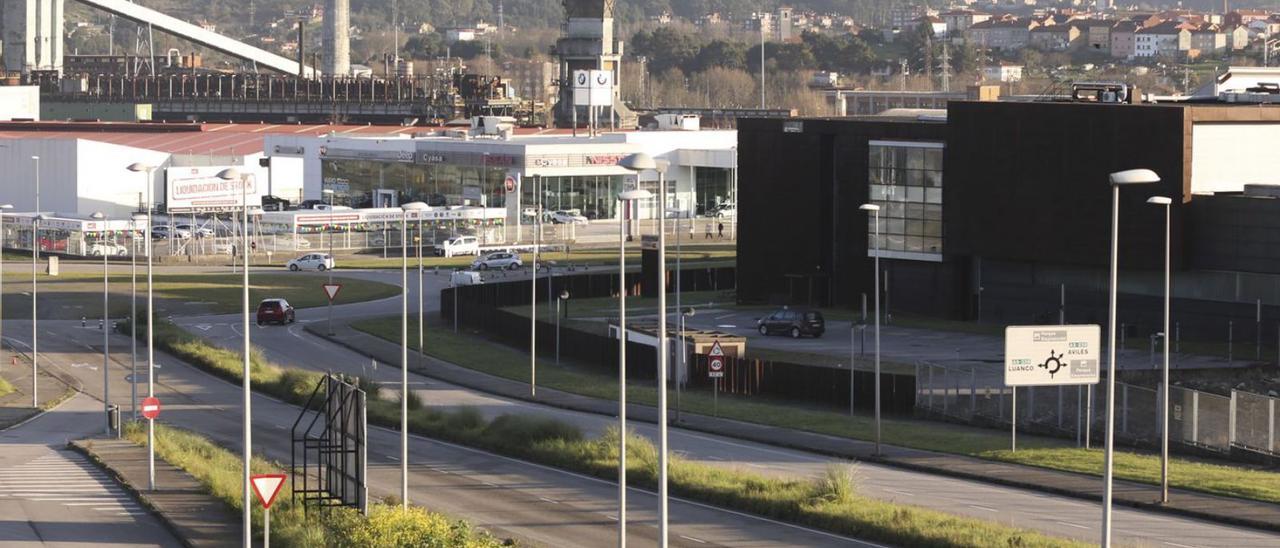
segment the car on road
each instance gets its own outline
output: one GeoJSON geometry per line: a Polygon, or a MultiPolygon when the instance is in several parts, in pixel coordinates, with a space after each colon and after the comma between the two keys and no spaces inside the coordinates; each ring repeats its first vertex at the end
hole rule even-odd
{"type": "Polygon", "coordinates": [[[736,204],[722,204],[712,209],[711,216],[718,218],[731,218],[736,216],[736,204]]]}
{"type": "Polygon", "coordinates": [[[505,252],[497,252],[486,255],[475,260],[470,268],[474,270],[506,269],[511,270],[517,269],[522,267],[523,263],[519,256],[513,253],[505,252]]]}
{"type": "Polygon", "coordinates": [[[187,239],[192,237],[192,233],[188,230],[186,230],[176,227],[171,231],[169,226],[160,225],[162,226],[154,226],[151,231],[151,235],[153,239],[171,239],[175,238],[180,239],[187,239]]]}
{"type": "Polygon", "coordinates": [[[284,299],[280,298],[269,298],[263,300],[258,306],[256,319],[258,325],[263,325],[267,323],[274,323],[285,324],[294,323],[296,320],[294,308],[284,299]]]}
{"type": "Polygon", "coordinates": [[[479,256],[481,252],[478,238],[474,236],[458,236],[446,240],[435,247],[434,252],[435,255],[445,257],[451,257],[463,255],[472,255],[479,256]]]}
{"type": "Polygon", "coordinates": [[[825,321],[822,313],[814,310],[797,310],[784,308],[759,319],[757,323],[757,330],[761,335],[784,334],[797,339],[807,335],[817,338],[822,336],[825,331],[825,321]]]}
{"type": "Polygon", "coordinates": [[[335,261],[333,256],[325,253],[311,253],[286,262],[286,267],[291,271],[310,270],[325,271],[335,268],[335,261]]]}
{"type": "Polygon", "coordinates": [[[178,224],[175,228],[194,235],[198,238],[208,237],[212,237],[216,235],[214,230],[206,227],[198,227],[188,224],[178,224]]]}
{"type": "Polygon", "coordinates": [[[575,210],[560,210],[549,213],[549,219],[554,224],[589,224],[589,220],[584,216],[575,210]]]}
{"type": "Polygon", "coordinates": [[[91,245],[88,250],[88,255],[93,257],[112,256],[128,256],[129,250],[124,246],[110,242],[96,242],[91,245]]]}

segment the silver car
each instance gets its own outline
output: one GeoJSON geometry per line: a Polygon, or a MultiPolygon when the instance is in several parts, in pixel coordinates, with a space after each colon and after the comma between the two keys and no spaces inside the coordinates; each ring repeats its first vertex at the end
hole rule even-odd
{"type": "Polygon", "coordinates": [[[471,267],[474,270],[506,269],[511,270],[520,268],[524,265],[519,256],[513,253],[505,252],[495,252],[482,257],[474,261],[471,267]]]}

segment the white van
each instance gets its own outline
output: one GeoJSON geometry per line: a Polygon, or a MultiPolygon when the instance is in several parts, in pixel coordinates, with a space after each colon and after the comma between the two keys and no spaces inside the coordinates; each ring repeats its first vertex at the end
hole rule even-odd
{"type": "Polygon", "coordinates": [[[457,286],[479,285],[483,283],[480,273],[473,271],[455,271],[452,275],[451,279],[452,285],[457,286]]]}
{"type": "Polygon", "coordinates": [[[478,238],[474,236],[458,236],[444,241],[436,246],[434,251],[435,255],[445,257],[451,257],[463,255],[473,255],[477,256],[481,253],[478,238]]]}

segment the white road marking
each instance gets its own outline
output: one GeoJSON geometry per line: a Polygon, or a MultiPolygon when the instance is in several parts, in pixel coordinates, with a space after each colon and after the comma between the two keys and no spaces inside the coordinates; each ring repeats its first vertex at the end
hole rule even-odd
{"type": "Polygon", "coordinates": [[[539,499],[545,502],[546,502],[554,504],[559,504],[559,502],[549,498],[545,497],[539,497],[539,499]]]}
{"type": "Polygon", "coordinates": [[[969,507],[985,511],[992,512],[998,512],[998,510],[993,508],[977,505],[970,504],[969,507]]]}
{"type": "Polygon", "coordinates": [[[707,544],[707,542],[697,538],[684,535],[679,535],[680,537],[681,538],[692,541],[702,544],[707,544]]]}
{"type": "Polygon", "coordinates": [[[100,512],[112,512],[122,516],[136,516],[144,514],[134,499],[99,470],[83,463],[83,458],[71,453],[57,452],[39,457],[29,462],[12,467],[0,473],[0,497],[14,497],[39,502],[57,503],[68,508],[84,509],[100,512]]]}
{"type": "Polygon", "coordinates": [[[387,455],[385,455],[385,458],[398,462],[399,460],[399,458],[395,456],[387,455]]]}
{"type": "Polygon", "coordinates": [[[1091,527],[1063,521],[1055,521],[1055,523],[1071,527],[1088,530],[1092,528],[1091,527]]]}
{"type": "Polygon", "coordinates": [[[1180,548],[1196,548],[1193,546],[1182,544],[1166,541],[1164,541],[1164,544],[1180,548]]]}
{"type": "Polygon", "coordinates": [[[886,488],[885,491],[888,492],[902,495],[907,496],[914,496],[914,493],[909,492],[900,490],[886,488]]]}

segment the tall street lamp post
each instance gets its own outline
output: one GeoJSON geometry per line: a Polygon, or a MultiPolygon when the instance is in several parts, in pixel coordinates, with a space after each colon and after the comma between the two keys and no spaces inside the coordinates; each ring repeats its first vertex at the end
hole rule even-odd
{"type": "Polygon", "coordinates": [[[104,224],[101,228],[100,248],[103,258],[103,287],[102,302],[103,306],[101,327],[103,332],[103,394],[104,414],[106,421],[104,433],[110,437],[113,422],[110,420],[109,357],[110,348],[109,343],[110,324],[109,311],[109,256],[106,239],[106,215],[101,212],[96,212],[91,215],[91,218],[104,224]]]}
{"type": "Polygon", "coordinates": [[[1146,169],[1136,169],[1111,174],[1109,178],[1112,188],[1112,225],[1108,328],[1108,368],[1106,398],[1106,428],[1104,465],[1103,524],[1102,522],[1101,544],[1102,548],[1111,548],[1112,517],[1114,433],[1114,407],[1116,379],[1119,369],[1116,362],[1117,292],[1118,264],[1119,199],[1121,186],[1156,183],[1161,180],[1153,171],[1146,169]]]}
{"type": "MultiPolygon", "coordinates": [[[[3,352],[3,253],[0,251],[0,352],[3,352]]],[[[13,209],[12,204],[4,204],[0,206],[0,250],[4,248],[3,217],[5,211],[13,209]]]]}
{"type": "MultiPolygon", "coordinates": [[[[860,210],[869,212],[873,218],[875,247],[873,280],[874,284],[874,340],[875,346],[874,369],[874,377],[875,454],[879,455],[881,451],[881,382],[880,313],[880,258],[881,254],[880,239],[880,227],[879,216],[880,206],[873,204],[865,204],[860,206],[860,210]]],[[[850,374],[854,375],[854,371],[851,364],[850,374]]]]}
{"type": "Polygon", "coordinates": [[[626,419],[626,346],[627,342],[626,319],[626,300],[627,294],[625,249],[626,235],[626,221],[624,211],[629,210],[632,203],[653,197],[650,192],[638,189],[622,192],[619,197],[619,324],[619,434],[620,438],[619,455],[619,548],[626,548],[626,491],[627,487],[626,474],[626,438],[627,434],[626,419]]]}
{"type": "MultiPolygon", "coordinates": [[[[329,222],[325,232],[328,232],[328,253],[329,257],[333,257],[333,241],[334,217],[333,208],[335,191],[332,189],[323,189],[322,192],[328,199],[329,203],[329,222]]],[[[327,331],[330,336],[334,335],[332,320],[333,320],[333,299],[329,298],[327,308],[328,315],[327,324],[327,331]]],[[[333,269],[327,267],[328,273],[328,285],[332,286],[333,282],[333,269]]]]}
{"type": "MultiPolygon", "coordinates": [[[[147,259],[146,277],[147,281],[146,319],[147,341],[148,397],[154,397],[154,379],[153,296],[153,254],[151,234],[152,222],[152,204],[153,172],[156,167],[141,163],[133,163],[126,168],[130,171],[137,173],[145,173],[145,199],[146,203],[144,240],[147,259]]],[[[155,491],[154,441],[154,419],[148,419],[148,490],[155,491]]],[[[136,214],[133,219],[139,220],[136,214]]]]}
{"type": "Polygon", "coordinates": [[[35,214],[32,219],[32,267],[31,271],[32,279],[32,356],[32,407],[39,409],[38,396],[38,285],[37,275],[40,246],[40,222],[43,216],[40,211],[40,156],[31,156],[34,163],[35,187],[35,214]]]}
{"type": "Polygon", "coordinates": [[[1164,207],[1165,221],[1164,284],[1163,319],[1163,361],[1161,391],[1160,399],[1161,403],[1161,503],[1168,503],[1169,415],[1168,409],[1169,403],[1170,329],[1171,270],[1170,266],[1171,242],[1171,208],[1172,200],[1167,197],[1156,196],[1148,199],[1148,203],[1164,207]]]}
{"type": "Polygon", "coordinates": [[[658,297],[658,362],[657,366],[658,374],[657,386],[658,390],[659,454],[659,548],[666,548],[668,544],[668,426],[667,410],[668,344],[666,296],[667,291],[665,245],[666,241],[665,228],[665,208],[667,199],[665,173],[667,166],[666,162],[659,163],[646,153],[636,153],[625,158],[619,162],[620,166],[636,172],[649,171],[656,171],[659,177],[658,208],[658,270],[659,274],[658,297]]]}
{"type": "Polygon", "coordinates": [[[409,398],[408,371],[409,364],[408,357],[408,296],[409,292],[407,271],[408,261],[407,242],[409,217],[411,212],[418,216],[427,208],[427,204],[420,202],[410,202],[402,205],[402,223],[401,228],[402,250],[402,293],[401,366],[402,370],[401,387],[401,452],[400,456],[401,480],[401,509],[407,512],[409,503],[408,476],[408,402],[409,398]]]}

